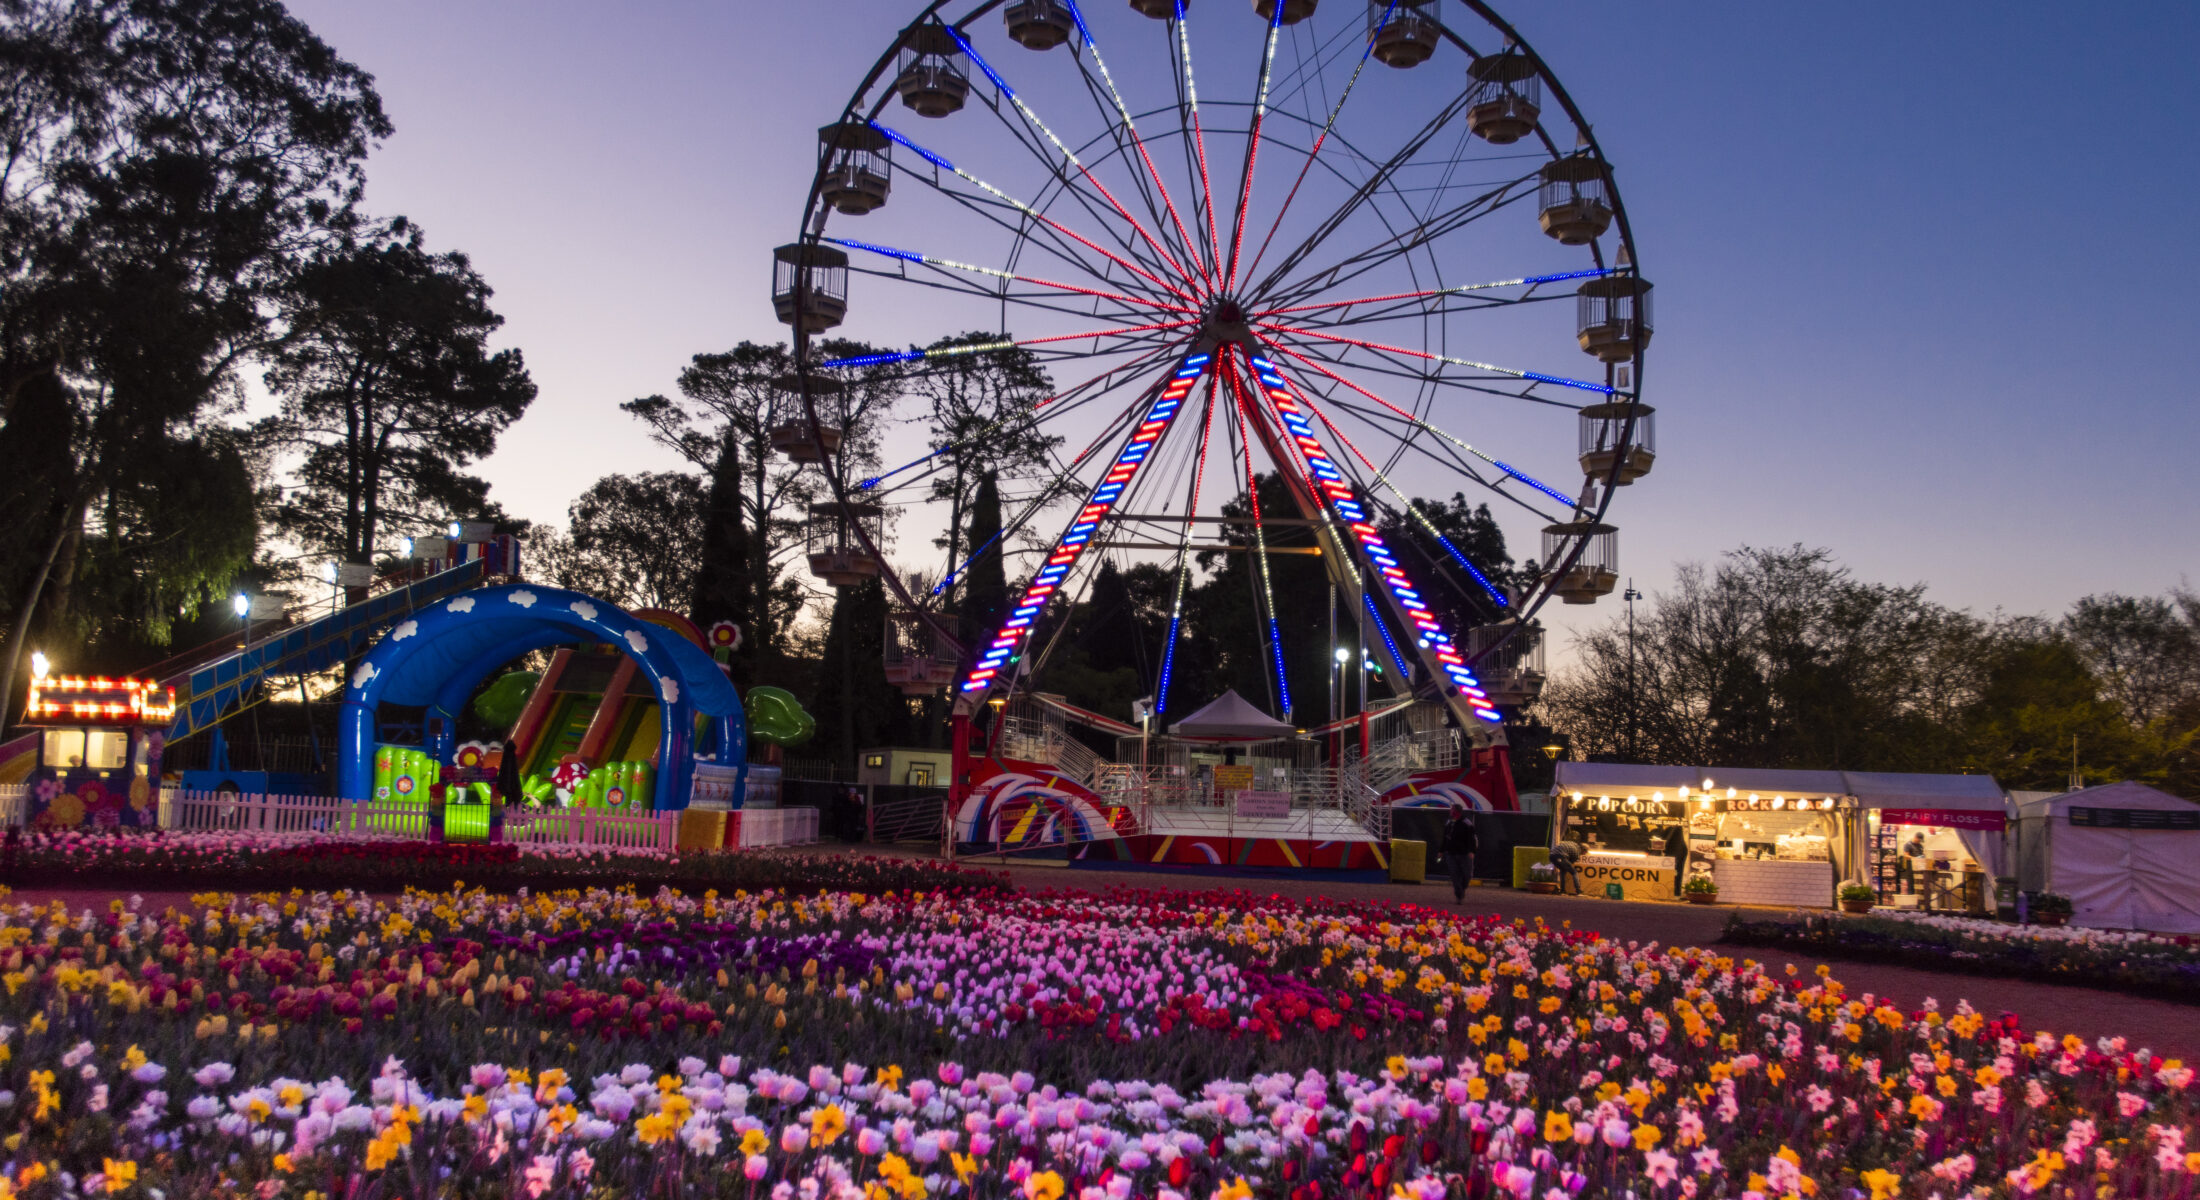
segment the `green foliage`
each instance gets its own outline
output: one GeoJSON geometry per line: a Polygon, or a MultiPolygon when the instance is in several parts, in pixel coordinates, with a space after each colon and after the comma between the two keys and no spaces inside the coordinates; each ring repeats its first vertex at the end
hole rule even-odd
{"type": "Polygon", "coordinates": [[[702,481],[685,472],[647,472],[634,475],[607,475],[590,486],[569,507],[569,534],[536,533],[529,544],[534,575],[548,582],[605,598],[625,607],[682,610],[693,596],[697,567],[705,537],[706,495],[702,481]]]}
{"type": "Polygon", "coordinates": [[[501,675],[474,697],[472,711],[495,730],[509,730],[518,722],[540,679],[538,671],[516,670],[501,675]]]}
{"type": "Polygon", "coordinates": [[[1720,889],[1713,877],[1707,874],[1695,874],[1690,876],[1683,882],[1682,891],[1686,894],[1716,895],[1720,889]]]}
{"type": "Polygon", "coordinates": [[[752,739],[781,747],[797,746],[809,741],[816,731],[816,722],[801,706],[793,695],[778,687],[760,686],[752,688],[748,694],[746,708],[748,732],[752,739]]]}
{"type": "MultiPolygon", "coordinates": [[[[730,618],[744,626],[744,645],[737,657],[750,666],[746,678],[788,684],[804,664],[795,661],[795,625],[809,598],[801,566],[803,520],[808,505],[829,497],[818,474],[773,449],[770,437],[775,426],[809,421],[800,399],[777,383],[794,371],[786,345],[742,342],[726,352],[695,354],[677,378],[677,396],[653,395],[626,402],[620,408],[648,424],[652,439],[676,453],[711,481],[704,538],[696,568],[692,615],[703,624],[730,618]]],[[[846,391],[813,395],[821,424],[840,430],[843,462],[850,471],[875,467],[882,424],[899,392],[903,369],[890,365],[862,370],[844,378],[846,391]]],[[[876,353],[875,346],[830,338],[813,347],[820,357],[852,357],[876,353]]]]}
{"type": "Polygon", "coordinates": [[[222,586],[250,552],[234,517],[253,503],[251,465],[212,446],[215,424],[236,409],[236,364],[269,344],[269,313],[285,279],[302,256],[351,227],[369,143],[391,132],[370,80],[271,0],[99,4],[93,0],[14,0],[0,29],[0,138],[9,148],[0,177],[0,423],[36,457],[9,467],[45,478],[0,495],[0,526],[13,534],[1,551],[14,626],[7,658],[11,668],[43,604],[55,614],[49,632],[95,636],[161,614],[140,632],[158,641],[177,609],[222,586]],[[165,483],[193,486],[208,519],[183,505],[147,501],[165,483]]]}
{"type": "Polygon", "coordinates": [[[1856,903],[1876,902],[1878,897],[1876,890],[1866,884],[1845,884],[1838,889],[1837,896],[1840,901],[1856,903]]]}
{"type": "Polygon", "coordinates": [[[1927,600],[1923,585],[1893,586],[1858,581],[1826,551],[1798,547],[1734,551],[1711,568],[1684,566],[1677,589],[1637,616],[1630,691],[1629,640],[1622,618],[1579,638],[1575,667],[1555,677],[1542,699],[1552,724],[1567,731],[1580,755],[1740,767],[1988,773],[2011,789],[2061,788],[2069,776],[2074,742],[2087,778],[2133,778],[2188,795],[2200,795],[2194,744],[2200,733],[2200,640],[2192,636],[2194,602],[2180,594],[2165,602],[2089,596],[2060,624],[2027,617],[1980,618],[1927,600]]]}
{"type": "Polygon", "coordinates": [[[451,516],[473,519],[486,501],[486,484],[460,469],[491,452],[500,433],[526,411],[537,393],[518,350],[491,351],[487,340],[504,322],[489,306],[491,290],[462,253],[428,253],[420,229],[401,218],[319,252],[290,278],[281,296],[290,337],[273,353],[265,381],[282,402],[279,414],[259,427],[270,445],[302,456],[295,472],[298,487],[277,511],[278,524],[304,544],[351,562],[375,562],[405,530],[440,528],[451,516]]]}

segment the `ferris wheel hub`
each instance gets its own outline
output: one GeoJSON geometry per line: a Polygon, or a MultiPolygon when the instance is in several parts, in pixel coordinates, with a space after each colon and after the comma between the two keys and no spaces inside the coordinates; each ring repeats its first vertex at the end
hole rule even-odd
{"type": "Polygon", "coordinates": [[[1256,349],[1248,317],[1241,303],[1233,297],[1219,297],[1208,304],[1203,314],[1199,348],[1210,353],[1215,347],[1231,344],[1242,346],[1250,350],[1256,349]]]}

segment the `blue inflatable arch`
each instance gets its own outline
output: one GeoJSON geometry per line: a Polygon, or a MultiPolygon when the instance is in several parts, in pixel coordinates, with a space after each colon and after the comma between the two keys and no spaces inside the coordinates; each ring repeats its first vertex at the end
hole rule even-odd
{"type": "Polygon", "coordinates": [[[425,708],[431,718],[441,717],[442,735],[424,750],[448,762],[458,712],[489,674],[523,654],[556,645],[606,643],[623,649],[650,681],[662,711],[657,759],[655,809],[660,812],[685,808],[690,792],[695,754],[690,741],[698,714],[715,724],[717,764],[736,766],[745,785],[746,725],[737,691],[712,656],[674,631],[640,619],[606,601],[563,589],[521,584],[485,588],[446,599],[395,625],[355,668],[347,686],[339,726],[338,794],[353,800],[366,800],[372,791],[378,708],[385,703],[425,708]]]}

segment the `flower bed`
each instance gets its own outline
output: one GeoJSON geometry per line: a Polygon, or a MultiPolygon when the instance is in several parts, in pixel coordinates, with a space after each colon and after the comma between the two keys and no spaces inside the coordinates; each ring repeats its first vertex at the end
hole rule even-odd
{"type": "Polygon", "coordinates": [[[26,834],[0,864],[5,882],[18,887],[59,886],[154,890],[240,888],[346,888],[393,893],[408,887],[445,888],[462,881],[507,891],[523,887],[670,886],[688,890],[774,889],[782,892],[1005,887],[998,875],[912,859],[879,856],[819,855],[793,851],[663,851],[563,845],[450,843],[345,837],[314,833],[277,834],[224,832],[68,832],[26,834]]]}
{"type": "Polygon", "coordinates": [[[1890,1197],[1969,1193],[2191,1197],[2192,1071],[2123,1046],[2025,1034],[1964,1008],[1903,1013],[1827,979],[1783,977],[1706,952],[1620,944],[1570,930],[1458,918],[1436,910],[1218,894],[971,892],[489,895],[477,890],[377,902],[330,894],[216,898],[198,915],[16,907],[0,931],[0,1184],[25,1196],[622,1197],[1101,1200],[1576,1197],[1890,1197]]]}
{"type": "Polygon", "coordinates": [[[2019,926],[1985,920],[1916,914],[1875,914],[1868,916],[1814,916],[1798,920],[1733,920],[1721,939],[1736,945],[1785,948],[1818,956],[1904,963],[1937,970],[2042,981],[2075,983],[2200,1004],[2200,945],[2194,938],[2057,926],[2019,926]]]}

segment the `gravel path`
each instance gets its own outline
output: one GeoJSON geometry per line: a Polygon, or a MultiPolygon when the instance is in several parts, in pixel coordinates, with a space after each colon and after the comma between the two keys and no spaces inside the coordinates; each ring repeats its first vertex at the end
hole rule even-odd
{"type": "MultiPolygon", "coordinates": [[[[1823,962],[1850,991],[1880,996],[1908,1011],[1933,997],[1948,1011],[1960,997],[1990,1016],[2016,1012],[2027,1028],[2086,1037],[2125,1037],[2131,1045],[2190,1062],[2200,1061],[2200,1007],[2063,984],[2039,983],[1936,972],[1911,967],[1822,959],[1781,950],[1735,947],[1719,952],[1809,974],[1823,962]]],[[[1474,887],[1455,911],[1574,926],[1626,942],[1713,947],[1735,908],[1535,895],[1502,887],[1474,887]]],[[[1187,892],[1242,890],[1298,898],[1328,896],[1453,909],[1448,886],[1441,884],[1352,883],[1293,879],[1259,879],[1199,874],[1182,869],[1144,871],[1088,870],[1047,864],[966,860],[964,866],[1004,871],[1020,887],[1034,891],[1053,889],[1096,890],[1118,887],[1187,892]]],[[[72,907],[103,909],[115,898],[131,894],[110,889],[34,889],[11,892],[4,903],[65,901],[72,907]]],[[[190,894],[183,892],[140,892],[145,911],[190,907],[190,894]]],[[[890,853],[929,857],[904,851],[866,847],[822,847],[827,852],[890,853]]]]}

